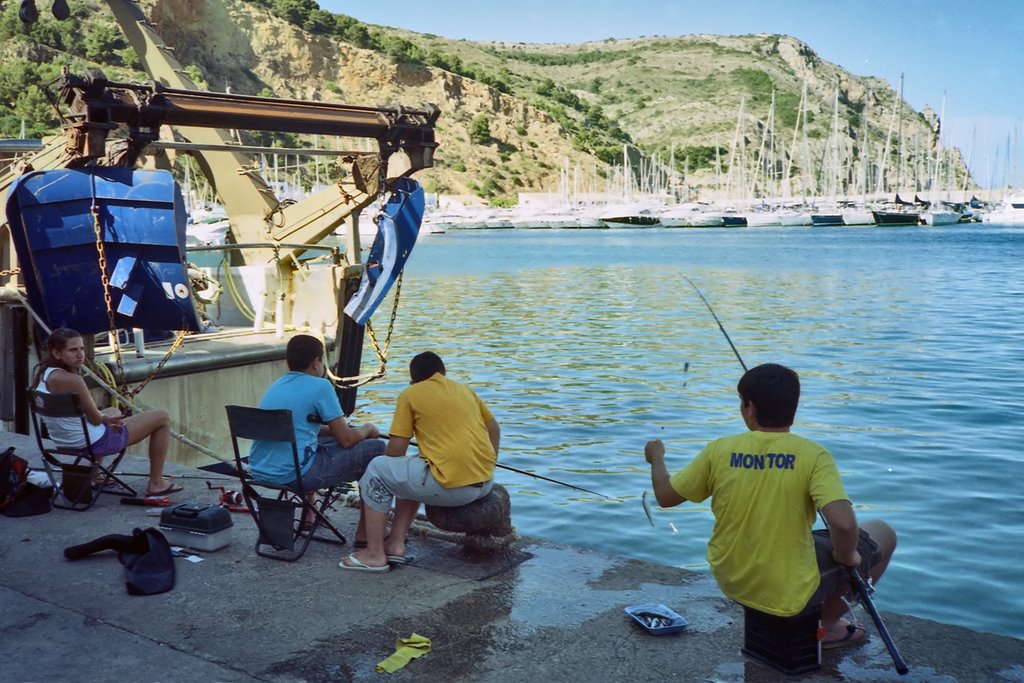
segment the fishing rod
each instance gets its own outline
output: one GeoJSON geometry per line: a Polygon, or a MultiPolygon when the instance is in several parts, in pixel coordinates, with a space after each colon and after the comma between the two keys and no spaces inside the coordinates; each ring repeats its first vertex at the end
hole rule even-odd
{"type": "Polygon", "coordinates": [[[686,280],[693,288],[704,303],[715,320],[730,346],[737,359],[745,372],[747,371],[747,367],[744,362],[726,330],[708,301],[690,278],[683,276],[686,280]]]}
{"type": "MultiPolygon", "coordinates": [[[[574,485],[558,480],[540,475],[499,463],[495,463],[496,467],[527,476],[542,480],[601,497],[607,499],[613,499],[604,494],[582,487],[574,485]]],[[[235,477],[228,475],[219,475],[211,473],[211,476],[173,475],[167,475],[168,478],[187,479],[201,479],[208,480],[223,477],[229,479],[234,479],[235,477]]],[[[145,473],[125,472],[116,472],[121,476],[127,476],[148,477],[149,475],[145,473]]],[[[418,444],[414,442],[410,441],[410,445],[418,448],[418,444]]]]}
{"type": "Polygon", "coordinates": [[[602,498],[611,499],[609,496],[591,490],[554,479],[519,469],[499,463],[495,463],[495,466],[503,469],[531,477],[557,484],[573,489],[602,497],[602,498]]]}
{"type": "MultiPolygon", "coordinates": [[[[546,481],[580,491],[592,494],[607,499],[613,499],[604,494],[558,480],[533,473],[496,462],[495,466],[499,468],[534,478],[546,481]]],[[[410,445],[419,448],[417,443],[410,439],[410,445]]],[[[390,438],[390,435],[384,435],[380,435],[385,438],[390,438]]]]}
{"type": "Polygon", "coordinates": [[[863,578],[855,567],[846,567],[850,575],[852,585],[858,594],[862,603],[874,622],[875,626],[893,661],[894,667],[899,675],[904,675],[908,673],[909,669],[899,652],[886,627],[871,598],[872,589],[863,578]]]}
{"type": "MultiPolygon", "coordinates": [[[[165,474],[164,477],[168,479],[193,479],[200,480],[221,479],[236,480],[238,475],[229,475],[218,473],[211,473],[210,475],[205,476],[174,474],[165,474]]],[[[112,473],[118,476],[137,477],[149,477],[150,473],[118,471],[112,473]]]]}
{"type": "MultiPolygon", "coordinates": [[[[845,566],[850,578],[851,586],[858,596],[862,604],[874,623],[877,631],[892,659],[894,667],[899,675],[904,675],[908,673],[909,669],[898,650],[881,616],[877,610],[871,597],[873,588],[861,575],[857,567],[845,566]]],[[[830,531],[828,523],[821,510],[817,510],[826,530],[830,531]]]]}
{"type": "MultiPolygon", "coordinates": [[[[908,667],[900,654],[871,598],[872,588],[863,578],[856,567],[845,567],[849,573],[852,588],[856,592],[874,624],[893,661],[894,667],[899,675],[905,675],[909,671],[908,667]]],[[[687,281],[699,295],[718,325],[745,372],[747,368],[731,339],[718,317],[707,300],[697,287],[688,277],[684,276],[687,281]]],[[[819,510],[819,514],[826,529],[830,531],[823,513],[819,510]]]]}
{"type": "MultiPolygon", "coordinates": [[[[691,279],[684,275],[684,279],[690,284],[704,303],[718,325],[719,329],[723,334],[744,371],[747,372],[747,367],[720,320],[708,301],[699,289],[691,279]]],[[[655,525],[647,498],[647,491],[645,490],[642,496],[642,503],[645,514],[652,527],[655,525]]],[[[684,367],[684,373],[688,369],[689,363],[684,367]]]]}

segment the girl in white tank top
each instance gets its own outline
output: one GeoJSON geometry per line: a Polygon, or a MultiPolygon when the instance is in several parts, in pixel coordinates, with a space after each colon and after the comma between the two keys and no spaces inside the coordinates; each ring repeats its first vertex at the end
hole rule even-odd
{"type": "MultiPolygon", "coordinates": [[[[84,448],[86,444],[81,421],[78,417],[47,418],[43,418],[51,439],[61,446],[69,448],[84,448]]],[[[107,426],[102,424],[94,425],[86,421],[90,443],[96,443],[105,433],[107,426]]],[[[52,393],[47,384],[49,377],[57,368],[49,367],[44,370],[37,388],[42,393],[52,393]]]]}

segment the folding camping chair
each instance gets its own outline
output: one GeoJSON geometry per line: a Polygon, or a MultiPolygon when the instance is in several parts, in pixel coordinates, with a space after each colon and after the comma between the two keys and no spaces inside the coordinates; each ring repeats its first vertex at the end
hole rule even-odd
{"type": "Polygon", "coordinates": [[[29,389],[30,412],[37,441],[46,473],[54,490],[53,506],[82,512],[92,507],[98,499],[98,492],[132,497],[136,496],[136,491],[113,473],[126,453],[126,448],[110,456],[98,456],[94,454],[86,416],[77,393],[49,393],[29,389]],[[84,448],[72,448],[60,446],[46,446],[43,438],[49,438],[44,419],[40,418],[76,418],[80,420],[85,441],[84,448]],[[100,462],[101,457],[109,457],[113,460],[105,465],[100,462]],[[116,490],[107,489],[110,482],[118,485],[116,490]],[[93,491],[94,480],[97,491],[93,491]]]}
{"type": "Polygon", "coordinates": [[[237,469],[245,502],[258,528],[258,536],[254,550],[260,556],[292,562],[302,557],[311,540],[336,544],[346,544],[346,539],[325,515],[335,496],[335,489],[327,490],[318,505],[309,501],[302,483],[300,459],[296,443],[291,410],[267,410],[243,406],[227,405],[226,409],[237,469]],[[290,443],[295,473],[295,485],[287,486],[257,480],[244,468],[239,447],[239,439],[290,443]],[[302,530],[302,522],[310,510],[315,515],[312,529],[302,530]],[[333,537],[315,535],[321,526],[330,531],[333,537]],[[300,510],[299,519],[295,519],[295,510],[300,510]]]}

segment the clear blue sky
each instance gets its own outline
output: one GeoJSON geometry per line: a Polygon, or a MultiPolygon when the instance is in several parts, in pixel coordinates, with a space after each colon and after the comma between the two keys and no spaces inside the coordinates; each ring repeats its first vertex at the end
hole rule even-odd
{"type": "Polygon", "coordinates": [[[938,113],[946,96],[945,142],[959,146],[966,159],[973,145],[972,171],[980,183],[1005,177],[1008,135],[1011,146],[1009,181],[1022,182],[1021,162],[1024,126],[1024,0],[550,0],[437,0],[430,2],[403,0],[369,3],[346,0],[321,0],[321,7],[367,22],[449,37],[485,41],[532,42],[570,42],[659,35],[774,33],[792,35],[812,47],[821,57],[859,75],[877,76],[897,88],[901,72],[905,75],[904,98],[918,111],[928,104],[938,113]]]}

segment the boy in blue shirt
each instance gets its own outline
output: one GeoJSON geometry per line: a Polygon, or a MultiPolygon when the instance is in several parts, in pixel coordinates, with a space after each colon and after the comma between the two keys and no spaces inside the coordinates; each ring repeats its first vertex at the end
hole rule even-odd
{"type": "MultiPolygon", "coordinates": [[[[258,405],[262,409],[290,409],[292,413],[303,487],[312,496],[320,489],[359,480],[372,458],[384,453],[385,445],[376,426],[369,423],[356,427],[350,426],[345,419],[333,384],[324,377],[324,345],[318,338],[300,333],[290,339],[286,348],[286,360],[289,371],[269,387],[258,405]]],[[[255,479],[282,485],[291,485],[296,483],[290,443],[254,441],[250,451],[250,468],[255,479]]],[[[302,527],[309,528],[314,520],[308,513],[302,527]]],[[[361,516],[355,538],[364,534],[361,516]]]]}

